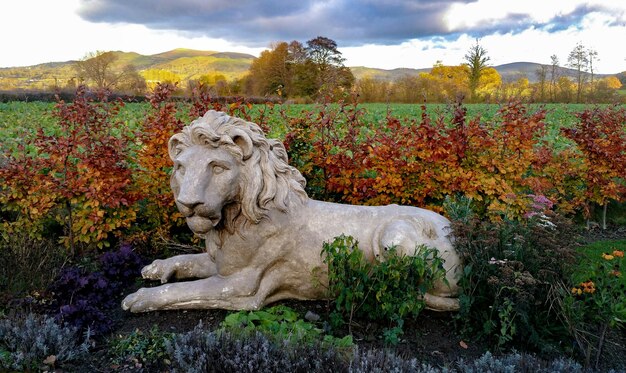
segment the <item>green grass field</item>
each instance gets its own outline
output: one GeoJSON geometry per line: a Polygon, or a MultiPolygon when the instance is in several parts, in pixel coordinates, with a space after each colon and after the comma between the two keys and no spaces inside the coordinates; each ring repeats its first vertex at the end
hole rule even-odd
{"type": "MultiPolygon", "coordinates": [[[[0,104],[0,137],[2,141],[0,149],[15,149],[16,144],[23,138],[28,136],[39,128],[43,128],[49,134],[55,133],[56,121],[51,114],[55,103],[33,102],[10,102],[0,104]]],[[[363,121],[364,125],[375,127],[384,124],[388,113],[398,118],[406,120],[414,119],[419,120],[422,114],[421,104],[384,104],[374,103],[358,105],[364,112],[363,121]]],[[[575,120],[575,113],[583,110],[589,106],[582,104],[547,104],[543,105],[531,104],[527,109],[534,111],[544,107],[547,111],[546,122],[549,127],[548,138],[559,140],[559,128],[571,126],[575,120]]],[[[271,129],[269,137],[283,138],[287,130],[285,122],[280,115],[280,111],[284,111],[289,117],[299,116],[304,112],[318,112],[322,106],[315,104],[285,104],[275,106],[271,112],[268,123],[271,129]]],[[[120,112],[118,118],[132,130],[138,129],[151,109],[148,103],[127,103],[120,112]]],[[[465,105],[469,118],[479,116],[485,121],[492,120],[501,106],[496,104],[469,104],[465,105]]],[[[426,108],[428,113],[432,117],[442,116],[451,117],[453,108],[445,104],[428,104],[426,108]]],[[[182,110],[179,117],[186,122],[191,120],[182,110]]],[[[252,111],[263,109],[264,105],[255,105],[252,111]]]]}

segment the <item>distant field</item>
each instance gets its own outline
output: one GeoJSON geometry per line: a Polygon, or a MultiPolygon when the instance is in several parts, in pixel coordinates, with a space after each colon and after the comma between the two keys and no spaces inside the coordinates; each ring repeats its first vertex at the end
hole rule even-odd
{"type": "MultiPolygon", "coordinates": [[[[365,117],[368,122],[376,122],[384,120],[388,112],[396,117],[409,119],[413,118],[418,119],[422,116],[421,104],[396,104],[368,103],[359,105],[366,113],[365,117]]],[[[532,104],[527,106],[532,110],[536,110],[544,106],[547,110],[547,122],[550,124],[562,124],[570,121],[574,119],[574,113],[580,111],[589,106],[582,104],[532,104]]],[[[492,119],[501,106],[497,104],[467,104],[463,106],[467,109],[468,116],[472,118],[478,116],[487,120],[492,119]]],[[[426,104],[428,115],[439,115],[437,114],[451,115],[453,109],[450,105],[444,104],[426,104]]],[[[313,104],[290,105],[287,110],[288,113],[297,113],[307,110],[315,110],[320,106],[313,104]]]]}
{"type": "MultiPolygon", "coordinates": [[[[0,137],[2,141],[1,149],[13,148],[20,139],[33,133],[36,129],[41,127],[49,133],[54,133],[56,120],[50,115],[54,107],[54,103],[32,102],[10,102],[0,104],[0,137]]],[[[409,120],[414,119],[419,120],[422,114],[420,104],[363,104],[358,106],[364,110],[363,124],[369,126],[383,125],[388,112],[396,117],[409,120]]],[[[581,104],[555,104],[537,105],[533,104],[528,106],[531,111],[544,106],[547,110],[546,120],[551,130],[549,136],[557,136],[558,128],[571,125],[575,119],[575,114],[588,106],[581,104]]],[[[275,105],[269,121],[271,129],[270,136],[282,138],[286,132],[285,122],[279,113],[282,109],[290,117],[298,116],[305,112],[317,112],[321,106],[314,104],[275,105]]],[[[131,103],[124,106],[119,115],[119,120],[123,121],[130,129],[138,129],[150,110],[149,103],[131,103]]],[[[469,117],[479,116],[486,120],[492,119],[500,107],[496,104],[470,104],[465,106],[469,117]]],[[[426,108],[429,115],[434,116],[441,114],[448,116],[452,114],[452,108],[444,104],[428,104],[426,108]]],[[[185,121],[191,120],[181,111],[181,119],[185,121]]],[[[252,111],[262,108],[262,105],[257,105],[252,111]]]]}

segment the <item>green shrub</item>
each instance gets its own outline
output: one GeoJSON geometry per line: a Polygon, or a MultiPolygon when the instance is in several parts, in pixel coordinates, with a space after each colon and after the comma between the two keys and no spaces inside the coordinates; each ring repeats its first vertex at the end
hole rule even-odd
{"type": "Polygon", "coordinates": [[[272,340],[283,343],[287,342],[297,344],[310,345],[321,342],[326,345],[343,348],[352,346],[352,339],[350,335],[343,338],[336,338],[330,335],[323,335],[323,330],[316,327],[313,323],[300,319],[297,313],[292,309],[286,306],[279,305],[270,308],[258,311],[241,311],[229,314],[221,324],[221,330],[237,335],[242,333],[248,335],[256,333],[262,333],[272,340]]]}
{"type": "Polygon", "coordinates": [[[157,327],[153,326],[148,333],[144,333],[138,329],[125,336],[119,336],[109,341],[109,349],[114,361],[119,364],[126,363],[131,363],[138,367],[143,367],[147,369],[155,369],[169,364],[169,356],[166,350],[166,342],[174,337],[174,333],[167,333],[159,331],[157,327]]]}
{"type": "Polygon", "coordinates": [[[479,220],[471,216],[467,219],[456,218],[453,225],[454,244],[464,263],[464,270],[460,280],[462,292],[460,296],[461,309],[457,317],[465,334],[485,339],[497,350],[515,346],[545,350],[553,350],[568,334],[556,310],[552,305],[558,285],[570,278],[576,254],[574,247],[577,234],[575,227],[567,220],[547,209],[543,211],[534,211],[517,220],[508,219],[505,213],[490,220],[479,220]]]}
{"type": "Polygon", "coordinates": [[[14,315],[0,320],[0,366],[1,370],[31,371],[38,370],[42,365],[47,364],[53,367],[79,361],[86,356],[89,346],[89,333],[82,341],[76,328],[62,326],[56,323],[54,319],[31,314],[26,315],[14,315]]]}
{"type": "Polygon", "coordinates": [[[626,287],[623,276],[623,272],[626,267],[626,260],[623,250],[619,250],[614,246],[606,245],[604,254],[595,254],[595,258],[584,258],[571,286],[561,288],[560,306],[563,318],[584,357],[585,366],[589,367],[592,362],[592,353],[595,357],[593,364],[598,369],[603,352],[603,347],[607,342],[610,330],[626,326],[626,287]],[[585,276],[583,281],[581,276],[585,276]]]}
{"type": "Polygon", "coordinates": [[[416,317],[425,307],[424,294],[433,287],[434,282],[444,278],[443,262],[437,255],[437,250],[421,246],[417,247],[414,256],[399,255],[394,247],[387,249],[381,261],[371,263],[366,260],[353,237],[341,235],[331,243],[324,243],[322,254],[324,262],[328,264],[329,292],[335,306],[331,320],[335,327],[347,321],[349,328],[355,315],[373,320],[389,321],[390,327],[384,331],[385,341],[392,344],[398,343],[405,317],[416,317]]]}

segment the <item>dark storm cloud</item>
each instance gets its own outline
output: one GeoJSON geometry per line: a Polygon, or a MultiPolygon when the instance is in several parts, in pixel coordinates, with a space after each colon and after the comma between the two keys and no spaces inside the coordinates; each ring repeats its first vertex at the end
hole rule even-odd
{"type": "MultiPolygon", "coordinates": [[[[549,24],[536,25],[528,14],[511,14],[496,23],[478,25],[470,29],[449,31],[444,19],[447,9],[454,3],[468,3],[473,1],[433,0],[282,0],[277,1],[225,0],[81,0],[79,15],[89,21],[114,23],[121,22],[141,24],[153,29],[178,30],[192,34],[224,39],[251,46],[266,46],[270,41],[295,40],[305,41],[319,35],[327,36],[339,42],[342,46],[359,45],[368,43],[387,44],[397,44],[410,39],[438,36],[453,38],[462,33],[480,36],[496,32],[502,33],[519,32],[531,26],[550,28],[549,24]]],[[[554,28],[563,28],[576,22],[593,8],[582,6],[571,13],[555,17],[554,28]]]]}
{"type": "Polygon", "coordinates": [[[394,44],[409,39],[443,34],[447,32],[443,17],[447,8],[453,1],[430,0],[420,1],[398,0],[331,0],[323,1],[291,0],[287,1],[213,0],[184,0],[180,1],[160,0],[81,0],[79,15],[84,19],[95,22],[121,22],[141,24],[154,29],[173,29],[246,44],[264,46],[271,40],[307,40],[319,35],[327,36],[339,41],[344,45],[354,45],[366,43],[394,44]]]}

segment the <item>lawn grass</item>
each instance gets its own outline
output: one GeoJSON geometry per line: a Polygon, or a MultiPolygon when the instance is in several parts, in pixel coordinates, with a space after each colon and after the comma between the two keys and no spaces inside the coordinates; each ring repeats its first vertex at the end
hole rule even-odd
{"type": "MultiPolygon", "coordinates": [[[[603,261],[602,254],[606,253],[609,254],[616,250],[626,252],[626,239],[624,240],[603,240],[594,242],[586,245],[579,248],[578,251],[581,256],[579,263],[575,271],[574,278],[574,282],[576,283],[585,281],[589,279],[591,270],[596,267],[603,261]]],[[[626,268],[621,268],[622,274],[620,282],[626,286],[626,275],[623,273],[626,272],[626,268]]],[[[624,296],[624,300],[626,303],[626,293],[624,296]]],[[[616,262],[621,258],[615,258],[616,262]]],[[[620,261],[624,262],[623,257],[620,261]]]]}

